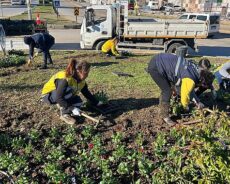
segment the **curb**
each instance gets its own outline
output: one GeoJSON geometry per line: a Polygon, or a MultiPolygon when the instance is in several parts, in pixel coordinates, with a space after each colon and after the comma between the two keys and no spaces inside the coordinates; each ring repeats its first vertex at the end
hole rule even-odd
{"type": "Polygon", "coordinates": [[[81,28],[81,24],[74,24],[62,25],[50,24],[49,24],[48,23],[47,28],[52,29],[80,29],[81,28]]]}

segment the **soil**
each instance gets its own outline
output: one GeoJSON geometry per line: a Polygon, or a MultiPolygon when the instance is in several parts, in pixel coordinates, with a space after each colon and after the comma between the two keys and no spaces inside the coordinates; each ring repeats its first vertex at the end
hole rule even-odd
{"type": "MultiPolygon", "coordinates": [[[[152,98],[138,99],[142,94],[133,94],[138,98],[116,99],[110,100],[111,103],[120,107],[120,110],[107,115],[102,116],[103,121],[96,127],[97,131],[101,133],[104,141],[107,142],[106,146],[108,150],[114,149],[110,146],[111,141],[111,137],[114,132],[124,132],[124,142],[131,148],[135,148],[136,146],[134,142],[138,133],[142,133],[144,137],[144,141],[146,152],[151,152],[151,145],[158,131],[168,131],[171,127],[163,123],[158,114],[158,99],[152,98]]],[[[1,90],[0,102],[0,132],[8,133],[12,136],[17,135],[25,135],[32,129],[37,129],[41,134],[41,139],[45,138],[52,127],[56,127],[64,131],[70,126],[63,123],[59,118],[59,111],[56,106],[50,106],[42,103],[39,98],[40,94],[40,90],[31,90],[27,91],[23,88],[19,90],[1,90]]],[[[16,68],[12,67],[0,72],[0,76],[8,76],[20,72],[27,72],[29,68],[22,67],[16,68]]],[[[95,124],[91,121],[83,118],[77,118],[78,123],[75,126],[80,129],[87,124],[95,124]]],[[[100,113],[87,109],[86,113],[99,119],[100,113]]],[[[38,177],[40,165],[35,167],[33,172],[34,177],[38,177]]],[[[222,109],[227,110],[227,106],[220,102],[216,102],[222,109]]],[[[54,61],[57,68],[62,68],[65,64],[54,61]]],[[[100,85],[99,88],[94,89],[94,91],[100,91],[100,85]]],[[[125,94],[121,94],[124,96],[129,96],[125,94]]],[[[81,57],[85,57],[84,53],[81,57]]],[[[36,70],[36,67],[31,69],[36,70]]]]}

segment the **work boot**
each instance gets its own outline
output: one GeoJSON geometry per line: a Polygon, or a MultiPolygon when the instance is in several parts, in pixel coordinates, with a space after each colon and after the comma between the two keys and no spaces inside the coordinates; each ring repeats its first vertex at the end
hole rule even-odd
{"type": "Polygon", "coordinates": [[[163,104],[160,104],[160,114],[164,122],[171,126],[175,125],[176,123],[173,121],[171,119],[169,115],[169,111],[170,105],[165,103],[161,103],[163,104]]]}
{"type": "Polygon", "coordinates": [[[64,114],[60,116],[61,121],[62,120],[67,124],[72,125],[76,123],[76,120],[68,114],[64,114]]]}
{"type": "Polygon", "coordinates": [[[163,121],[170,126],[173,126],[177,123],[173,121],[172,121],[170,117],[165,117],[167,118],[163,118],[163,121]]]}
{"type": "Polygon", "coordinates": [[[47,69],[47,66],[46,65],[42,65],[39,69],[47,69]]]}

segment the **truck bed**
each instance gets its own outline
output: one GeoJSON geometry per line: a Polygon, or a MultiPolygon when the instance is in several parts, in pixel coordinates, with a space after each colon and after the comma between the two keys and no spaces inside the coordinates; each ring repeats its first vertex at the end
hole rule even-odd
{"type": "Polygon", "coordinates": [[[156,22],[147,20],[147,21],[140,20],[136,19],[137,20],[129,20],[127,24],[125,24],[124,29],[124,34],[123,34],[125,38],[207,38],[208,32],[208,27],[206,23],[202,22],[189,22],[173,21],[156,22]]]}

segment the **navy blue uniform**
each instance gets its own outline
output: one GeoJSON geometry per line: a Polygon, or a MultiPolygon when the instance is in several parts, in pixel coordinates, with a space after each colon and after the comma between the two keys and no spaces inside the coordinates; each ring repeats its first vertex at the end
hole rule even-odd
{"type": "Polygon", "coordinates": [[[47,58],[52,65],[52,59],[49,51],[52,46],[53,46],[55,42],[55,38],[47,33],[37,33],[32,35],[28,38],[30,39],[29,43],[24,42],[27,44],[29,44],[29,53],[30,59],[33,58],[34,51],[34,47],[35,48],[39,49],[39,52],[43,52],[43,56],[44,64],[45,68],[47,65],[47,58]]]}

